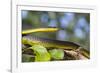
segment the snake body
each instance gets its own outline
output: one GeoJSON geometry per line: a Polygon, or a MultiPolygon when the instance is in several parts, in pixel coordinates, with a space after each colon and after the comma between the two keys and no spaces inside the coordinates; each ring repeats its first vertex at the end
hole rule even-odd
{"type": "Polygon", "coordinates": [[[31,30],[23,31],[22,34],[23,36],[24,34],[25,36],[22,37],[22,42],[23,44],[27,44],[31,46],[35,44],[38,44],[48,48],[52,47],[53,48],[59,48],[69,50],[76,50],[80,48],[82,48],[80,50],[83,55],[88,58],[89,58],[89,52],[85,49],[79,45],[73,42],[65,41],[55,40],[53,39],[41,38],[40,37],[27,35],[25,34],[29,34],[33,32],[42,32],[40,31],[45,32],[43,31],[47,32],[51,30],[52,31],[56,31],[59,29],[53,28],[48,28],[50,29],[46,28],[41,28],[39,29],[32,29],[32,32],[31,30]]]}
{"type": "Polygon", "coordinates": [[[50,47],[54,48],[52,47],[59,48],[72,50],[75,50],[80,47],[79,45],[72,42],[66,41],[53,40],[53,39],[42,38],[34,36],[24,36],[22,39],[22,43],[31,45],[31,46],[35,44],[37,44],[42,45],[46,47],[50,47]]]}

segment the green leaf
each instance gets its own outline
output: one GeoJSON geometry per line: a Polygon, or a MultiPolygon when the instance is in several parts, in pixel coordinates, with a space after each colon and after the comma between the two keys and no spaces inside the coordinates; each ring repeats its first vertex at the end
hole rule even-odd
{"type": "Polygon", "coordinates": [[[26,54],[22,54],[22,62],[33,62],[34,60],[34,56],[33,56],[26,54]]]}
{"type": "Polygon", "coordinates": [[[36,63],[38,60],[38,62],[41,61],[50,61],[51,57],[47,50],[46,49],[46,48],[40,45],[35,45],[31,47],[34,51],[36,55],[35,58],[36,63]]]}
{"type": "Polygon", "coordinates": [[[52,58],[55,59],[60,60],[58,59],[63,59],[64,55],[64,51],[60,49],[52,49],[54,50],[49,50],[49,52],[52,58]]]}

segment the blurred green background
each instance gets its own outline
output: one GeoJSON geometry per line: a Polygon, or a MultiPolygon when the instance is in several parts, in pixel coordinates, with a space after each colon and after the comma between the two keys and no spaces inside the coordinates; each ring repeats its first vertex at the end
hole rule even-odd
{"type": "Polygon", "coordinates": [[[35,11],[23,10],[21,11],[22,21],[22,30],[30,29],[33,28],[48,27],[56,27],[60,28],[60,30],[56,32],[40,33],[33,33],[32,35],[38,36],[40,37],[54,39],[66,41],[71,41],[79,44],[83,47],[89,50],[90,46],[90,40],[89,40],[90,35],[89,31],[90,33],[90,14],[88,13],[80,13],[64,12],[60,12],[44,11],[35,11]]]}

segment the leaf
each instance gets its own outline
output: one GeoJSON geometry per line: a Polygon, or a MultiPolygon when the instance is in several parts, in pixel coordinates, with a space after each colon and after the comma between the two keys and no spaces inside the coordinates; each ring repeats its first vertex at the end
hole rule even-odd
{"type": "Polygon", "coordinates": [[[33,50],[34,50],[35,55],[36,53],[35,59],[36,63],[38,61],[50,61],[51,57],[47,50],[46,49],[46,48],[40,45],[35,45],[31,47],[32,49],[33,50]]]}
{"type": "Polygon", "coordinates": [[[49,50],[49,52],[52,58],[55,59],[63,59],[64,55],[64,51],[60,49],[52,49],[54,50],[49,50]]]}
{"type": "Polygon", "coordinates": [[[33,62],[34,60],[34,56],[33,55],[23,54],[22,55],[22,62],[33,62]]]}

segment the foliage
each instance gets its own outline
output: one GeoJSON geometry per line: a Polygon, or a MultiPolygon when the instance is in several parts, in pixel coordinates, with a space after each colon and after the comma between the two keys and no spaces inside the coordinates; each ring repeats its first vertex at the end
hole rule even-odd
{"type": "Polygon", "coordinates": [[[53,50],[49,50],[49,52],[52,58],[57,60],[65,58],[64,57],[64,51],[60,49],[51,49],[53,50]]]}
{"type": "Polygon", "coordinates": [[[48,52],[45,47],[39,45],[35,45],[30,48],[35,51],[33,52],[36,54],[35,59],[35,61],[49,61],[51,58],[50,54],[48,52]]]}

